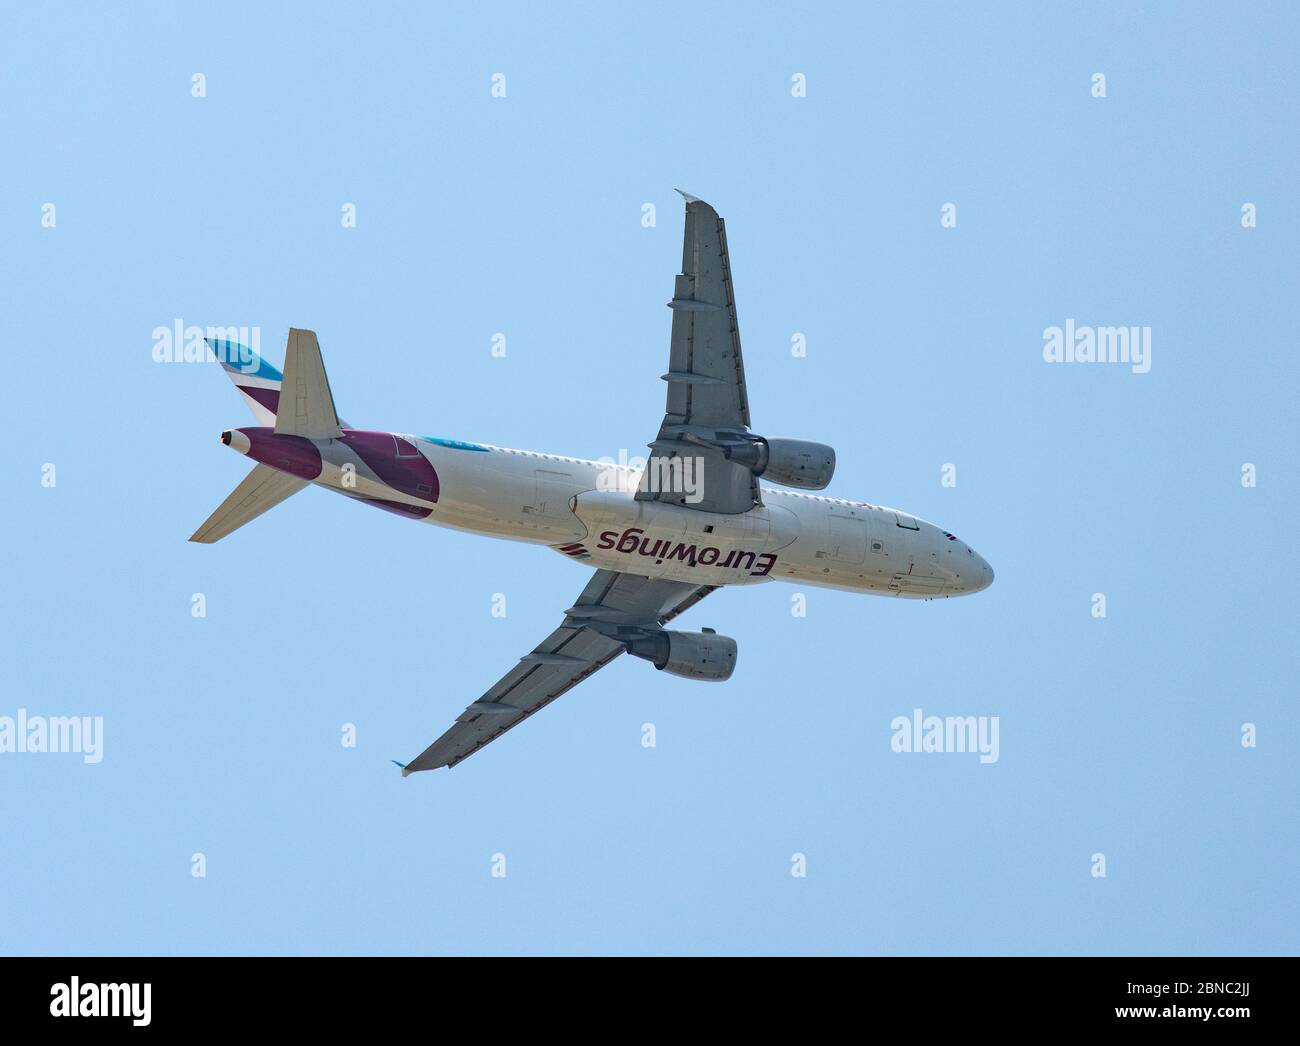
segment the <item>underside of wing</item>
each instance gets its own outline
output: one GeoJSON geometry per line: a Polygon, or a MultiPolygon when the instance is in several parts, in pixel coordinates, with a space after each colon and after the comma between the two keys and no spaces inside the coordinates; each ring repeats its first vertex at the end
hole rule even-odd
{"type": "Polygon", "coordinates": [[[673,312],[669,367],[665,380],[669,383],[665,424],[696,425],[708,428],[747,429],[751,424],[724,221],[708,203],[689,197],[686,206],[681,273],[676,278],[671,308],[673,312]]]}
{"type": "Polygon", "coordinates": [[[575,604],[567,610],[564,622],[456,719],[455,723],[419,756],[403,768],[403,776],[419,771],[455,766],[618,657],[630,638],[656,630],[707,595],[714,588],[597,570],[575,604]]]}
{"type": "Polygon", "coordinates": [[[199,543],[214,543],[254,519],[308,485],[308,481],[258,463],[254,468],[188,540],[199,543]]]}
{"type": "Polygon", "coordinates": [[[665,415],[656,440],[650,445],[653,459],[664,461],[662,475],[672,475],[671,459],[686,458],[703,497],[689,499],[682,490],[648,489],[638,493],[639,500],[662,500],[706,511],[742,513],[761,503],[757,481],[751,469],[731,459],[722,447],[748,439],[750,416],[724,222],[709,204],[687,194],[682,269],[675,282],[673,298],[668,304],[673,313],[668,371],[661,376],[668,385],[665,415]]]}

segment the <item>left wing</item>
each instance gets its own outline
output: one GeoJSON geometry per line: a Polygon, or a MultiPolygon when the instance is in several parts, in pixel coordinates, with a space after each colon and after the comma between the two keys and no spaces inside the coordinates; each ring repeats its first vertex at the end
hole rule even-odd
{"type": "MultiPolygon", "coordinates": [[[[651,445],[650,470],[657,460],[688,459],[700,474],[703,499],[688,502],[680,491],[647,489],[637,492],[637,500],[658,500],[706,511],[739,515],[762,503],[756,478],[750,468],[733,459],[727,448],[748,448],[750,416],[724,221],[708,203],[683,193],[686,203],[682,266],[669,306],[673,311],[668,371],[660,377],[668,383],[665,415],[656,439],[651,445]]],[[[665,465],[663,475],[670,475],[672,466],[665,465]]]]}
{"type": "Polygon", "coordinates": [[[413,761],[402,768],[403,777],[417,771],[455,766],[618,657],[626,648],[624,643],[655,631],[713,591],[715,586],[652,579],[598,569],[573,607],[568,609],[563,623],[463,713],[449,729],[413,761]]]}

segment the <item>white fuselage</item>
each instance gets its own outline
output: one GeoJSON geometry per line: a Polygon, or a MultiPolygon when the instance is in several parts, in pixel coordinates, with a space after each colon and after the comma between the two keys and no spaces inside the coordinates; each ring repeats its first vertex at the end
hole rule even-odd
{"type": "Polygon", "coordinates": [[[430,509],[425,522],[476,533],[546,545],[590,567],[705,585],[747,584],[776,579],[905,598],[951,597],[981,591],[994,578],[988,564],[965,543],[932,524],[899,511],[873,504],[764,487],[761,506],[740,515],[719,514],[662,502],[635,500],[639,470],[621,465],[457,441],[402,436],[432,464],[440,482],[436,502],[397,492],[362,474],[347,476],[325,451],[326,464],[316,483],[345,493],[382,498],[430,509]]]}

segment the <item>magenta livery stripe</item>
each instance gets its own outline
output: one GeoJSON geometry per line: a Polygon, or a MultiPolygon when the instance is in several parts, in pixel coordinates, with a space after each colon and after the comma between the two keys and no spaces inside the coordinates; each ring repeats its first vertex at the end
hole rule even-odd
{"type": "Polygon", "coordinates": [[[278,389],[240,385],[236,384],[236,388],[241,392],[274,414],[278,412],[278,406],[280,393],[278,389]]]}

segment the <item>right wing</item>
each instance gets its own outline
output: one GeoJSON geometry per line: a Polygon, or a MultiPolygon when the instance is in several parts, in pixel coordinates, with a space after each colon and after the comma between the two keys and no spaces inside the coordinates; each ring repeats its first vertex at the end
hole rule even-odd
{"type": "Polygon", "coordinates": [[[200,543],[214,543],[286,499],[307,485],[309,481],[277,470],[259,463],[254,468],[188,540],[200,543]]]}
{"type": "Polygon", "coordinates": [[[598,569],[573,607],[567,610],[564,622],[479,699],[471,704],[445,733],[402,770],[404,776],[417,771],[455,766],[618,657],[627,648],[616,636],[634,637],[657,629],[708,595],[715,587],[652,579],[598,569]]]}
{"type": "Polygon", "coordinates": [[[316,335],[312,331],[290,328],[274,430],[277,435],[294,435],[311,439],[338,439],[342,433],[316,335]]]}
{"type": "Polygon", "coordinates": [[[730,514],[744,513],[762,503],[757,480],[749,468],[731,459],[724,446],[745,445],[749,438],[750,414],[724,221],[708,203],[683,193],[686,201],[682,269],[675,281],[673,299],[668,304],[673,311],[668,371],[661,376],[668,384],[665,415],[655,441],[651,443],[652,461],[684,457],[700,469],[702,499],[692,502],[684,499],[680,491],[647,489],[637,492],[636,500],[658,500],[699,510],[730,514]]]}

